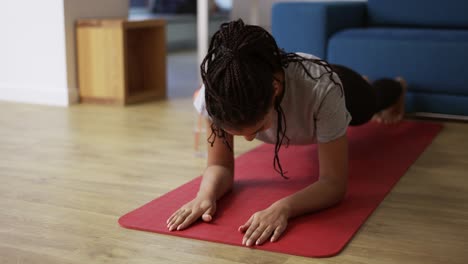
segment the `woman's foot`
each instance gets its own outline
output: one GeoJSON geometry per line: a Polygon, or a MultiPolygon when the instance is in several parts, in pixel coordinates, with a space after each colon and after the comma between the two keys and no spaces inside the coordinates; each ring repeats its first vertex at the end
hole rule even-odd
{"type": "Polygon", "coordinates": [[[368,76],[364,75],[362,75],[362,78],[370,84],[370,80],[369,80],[368,76]]]}
{"type": "Polygon", "coordinates": [[[378,113],[375,114],[372,118],[372,120],[377,122],[380,123],[388,124],[392,124],[400,122],[403,118],[405,113],[404,106],[405,108],[405,97],[407,90],[407,84],[405,80],[401,77],[398,77],[394,79],[400,83],[402,88],[402,92],[396,103],[378,113]]]}

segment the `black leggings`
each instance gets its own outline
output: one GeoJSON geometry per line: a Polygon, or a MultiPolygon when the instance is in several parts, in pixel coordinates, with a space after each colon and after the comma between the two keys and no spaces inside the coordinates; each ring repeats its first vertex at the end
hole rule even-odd
{"type": "Polygon", "coordinates": [[[342,83],[345,95],[346,106],[352,117],[351,126],[361,125],[369,121],[375,113],[377,113],[396,103],[400,96],[403,90],[402,86],[398,81],[391,79],[379,79],[371,84],[367,81],[359,74],[352,70],[344,66],[340,65],[331,64],[332,69],[337,73],[342,83]]]}

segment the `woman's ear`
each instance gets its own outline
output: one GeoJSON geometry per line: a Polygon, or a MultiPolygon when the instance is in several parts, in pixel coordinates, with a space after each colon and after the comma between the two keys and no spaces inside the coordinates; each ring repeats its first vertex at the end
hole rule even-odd
{"type": "Polygon", "coordinates": [[[279,79],[275,78],[274,77],[273,83],[274,97],[275,97],[281,94],[283,88],[282,83],[279,79]]]}
{"type": "Polygon", "coordinates": [[[276,80],[274,80],[273,83],[273,87],[274,97],[275,97],[279,94],[280,88],[280,83],[276,80]]]}

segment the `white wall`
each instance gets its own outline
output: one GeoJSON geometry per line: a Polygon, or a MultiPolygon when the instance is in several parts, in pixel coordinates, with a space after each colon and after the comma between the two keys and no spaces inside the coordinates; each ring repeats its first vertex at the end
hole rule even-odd
{"type": "Polygon", "coordinates": [[[74,38],[74,20],[78,17],[88,17],[121,16],[126,17],[128,12],[128,0],[29,0],[13,1],[15,0],[2,1],[0,21],[0,100],[55,105],[66,105],[76,100],[77,96],[74,38]]]}
{"type": "Polygon", "coordinates": [[[2,1],[2,14],[0,18],[0,30],[1,34],[0,49],[0,100],[64,105],[68,104],[68,95],[66,87],[66,78],[64,24],[63,0],[50,0],[46,1],[28,0],[20,1],[2,1]]]}

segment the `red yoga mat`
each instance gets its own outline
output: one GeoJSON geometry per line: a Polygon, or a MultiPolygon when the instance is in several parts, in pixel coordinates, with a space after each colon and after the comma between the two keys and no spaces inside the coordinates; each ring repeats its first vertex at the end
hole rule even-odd
{"type": "MultiPolygon", "coordinates": [[[[400,178],[415,161],[442,128],[440,124],[407,121],[394,125],[382,125],[371,123],[348,130],[350,155],[348,192],[343,202],[336,206],[319,212],[291,219],[286,230],[277,242],[256,246],[257,249],[310,257],[324,257],[336,255],[340,252],[400,178]]],[[[318,179],[318,162],[316,145],[292,146],[280,149],[280,160],[290,179],[285,181],[273,168],[274,146],[264,144],[236,159],[235,180],[233,190],[218,202],[217,212],[212,222],[206,223],[199,221],[186,230],[169,232],[166,227],[166,219],[183,204],[193,199],[198,189],[201,176],[123,216],[118,220],[121,226],[128,228],[203,240],[241,246],[243,234],[238,231],[238,227],[246,222],[253,213],[264,209],[277,200],[307,186],[318,179]]]]}

